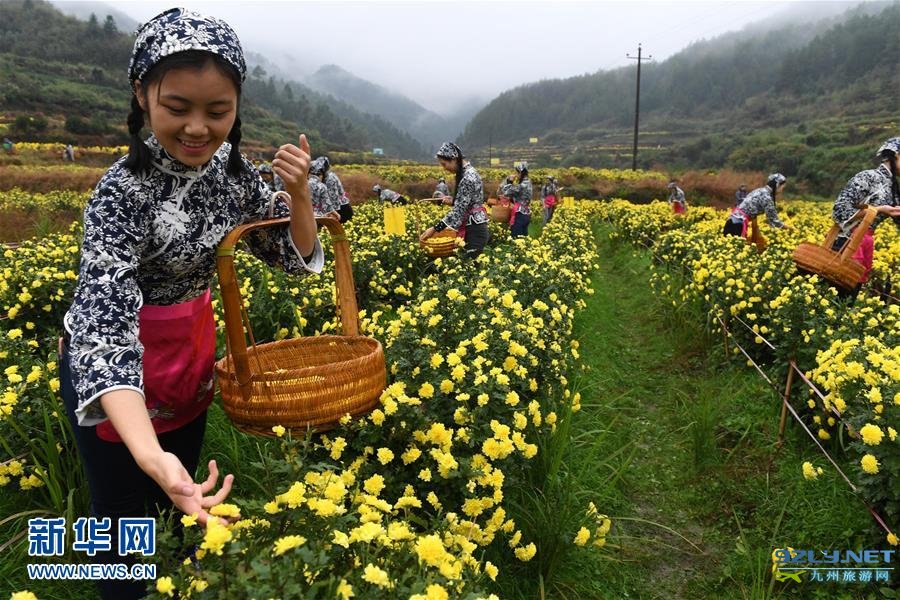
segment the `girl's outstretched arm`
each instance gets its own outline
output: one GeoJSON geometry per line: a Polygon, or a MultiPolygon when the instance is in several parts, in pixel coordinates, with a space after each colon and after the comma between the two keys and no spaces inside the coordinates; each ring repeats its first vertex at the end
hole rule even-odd
{"type": "Polygon", "coordinates": [[[108,392],[99,399],[106,414],[141,469],[158,484],[178,509],[187,514],[198,514],[198,523],[205,524],[210,517],[206,510],[225,500],[231,490],[234,478],[231,474],[225,476],[220,491],[210,496],[205,495],[214,490],[218,479],[218,470],[214,460],[209,463],[210,474],[206,481],[197,484],[176,455],[162,449],[152,425],[142,396],[135,391],[121,389],[108,392]]]}

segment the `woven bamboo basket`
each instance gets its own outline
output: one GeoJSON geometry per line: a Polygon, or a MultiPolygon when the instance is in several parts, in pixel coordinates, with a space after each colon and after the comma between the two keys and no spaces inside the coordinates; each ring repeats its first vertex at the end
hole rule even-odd
{"type": "Polygon", "coordinates": [[[502,197],[492,205],[491,204],[490,216],[493,221],[504,223],[508,223],[511,215],[511,207],[509,199],[502,197]]]}
{"type": "Polygon", "coordinates": [[[359,335],[358,316],[349,247],[342,225],[333,218],[317,218],[316,222],[330,231],[334,249],[338,315],[342,334],[299,338],[256,344],[248,316],[243,304],[234,264],[235,247],[243,235],[258,229],[289,223],[289,217],[261,221],[237,227],[220,244],[217,253],[217,268],[223,303],[227,346],[226,356],[215,364],[224,410],[237,429],[250,433],[271,436],[274,425],[302,433],[309,429],[324,431],[334,427],[343,416],[365,414],[374,409],[386,384],[386,372],[383,348],[377,340],[359,335]]]}
{"type": "Polygon", "coordinates": [[[441,258],[451,256],[457,249],[457,231],[450,229],[446,229],[436,233],[431,237],[420,244],[427,254],[434,258],[441,258]]]}
{"type": "Polygon", "coordinates": [[[860,281],[865,271],[865,267],[852,258],[861,243],[866,232],[871,226],[877,213],[874,209],[866,207],[857,212],[853,219],[860,221],[847,242],[839,252],[831,249],[840,232],[840,228],[837,224],[833,226],[820,246],[807,241],[802,243],[794,250],[793,259],[799,269],[816,274],[845,289],[853,289],[860,281]]]}
{"type": "Polygon", "coordinates": [[[760,231],[757,221],[757,217],[752,217],[750,224],[750,235],[747,242],[755,245],[758,253],[762,253],[767,247],[767,241],[760,231]]]}

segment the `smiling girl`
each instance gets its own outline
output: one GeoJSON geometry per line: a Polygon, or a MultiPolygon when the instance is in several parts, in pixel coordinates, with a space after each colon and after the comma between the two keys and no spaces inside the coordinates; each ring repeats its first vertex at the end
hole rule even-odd
{"type": "MultiPolygon", "coordinates": [[[[115,553],[118,518],[154,515],[172,505],[206,523],[209,508],[226,499],[234,478],[228,474],[217,492],[218,472],[215,461],[209,461],[209,477],[200,484],[194,480],[213,390],[215,332],[209,286],[214,273],[217,244],[237,225],[266,217],[272,193],[240,150],[241,128],[239,109],[246,68],[240,44],[233,30],[221,20],[174,8],[155,17],[138,31],[128,74],[133,93],[128,121],[131,143],[128,155],[114,164],[99,182],[85,209],[80,271],[73,302],[64,319],[65,332],[60,355],[61,390],[90,487],[92,516],[112,520],[113,551],[97,555],[99,562],[125,562],[115,553]],[[140,135],[146,121],[152,133],[145,141],[140,135]]],[[[324,258],[317,236],[307,181],[310,156],[305,136],[299,136],[299,144],[280,147],[272,164],[291,197],[291,208],[279,198],[274,204],[276,217],[290,216],[290,224],[258,231],[246,238],[251,252],[269,264],[296,275],[321,271],[324,258]]],[[[103,598],[140,598],[145,586],[141,582],[100,581],[103,598]]]]}
{"type": "Polygon", "coordinates": [[[488,220],[484,204],[483,182],[477,171],[465,157],[459,147],[454,142],[445,142],[437,152],[436,158],[441,166],[447,171],[455,174],[455,192],[452,199],[445,198],[443,202],[449,203],[452,207],[445,217],[420,235],[420,241],[426,240],[448,227],[457,231],[457,236],[463,238],[465,243],[463,254],[465,258],[475,258],[480,255],[489,239],[488,220]]]}

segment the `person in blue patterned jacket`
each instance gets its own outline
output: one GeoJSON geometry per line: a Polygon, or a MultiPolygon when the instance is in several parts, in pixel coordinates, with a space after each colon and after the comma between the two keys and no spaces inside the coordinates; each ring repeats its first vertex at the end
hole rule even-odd
{"type": "Polygon", "coordinates": [[[311,172],[318,171],[325,185],[329,195],[329,207],[337,212],[341,223],[348,221],[353,217],[353,210],[348,197],[344,189],[340,179],[331,168],[330,161],[327,156],[320,156],[314,160],[311,166],[311,172]]]}
{"type": "Polygon", "coordinates": [[[836,198],[832,213],[833,220],[841,227],[841,232],[835,241],[832,250],[839,250],[844,247],[859,222],[853,218],[861,208],[867,206],[875,208],[878,213],[870,229],[864,236],[861,244],[852,257],[858,261],[866,268],[860,283],[868,281],[874,258],[874,233],[876,228],[889,217],[900,227],[900,184],[898,184],[898,172],[900,172],[900,137],[894,137],[883,143],[876,153],[876,158],[880,163],[877,168],[859,172],[850,179],[836,198]]]}
{"type": "MultiPolygon", "coordinates": [[[[338,190],[331,188],[326,184],[328,172],[326,165],[328,160],[323,157],[319,157],[310,163],[308,178],[314,214],[317,217],[330,217],[340,221],[339,209],[340,211],[341,198],[338,194],[338,190]]],[[[340,194],[344,193],[341,187],[340,194]]]]}
{"type": "Polygon", "coordinates": [[[778,193],[782,192],[786,183],[786,177],[780,173],[773,173],[768,176],[766,186],[752,190],[739,205],[733,209],[723,228],[723,235],[730,235],[747,237],[750,221],[759,215],[765,214],[769,225],[776,228],[791,228],[780,219],[776,206],[776,198],[778,193]]]}
{"type": "MultiPolygon", "coordinates": [[[[180,9],[171,9],[151,19],[138,31],[128,74],[133,93],[128,121],[131,143],[128,155],[117,161],[99,181],[84,210],[84,233],[78,278],[72,303],[65,316],[59,358],[60,389],[89,485],[92,516],[110,519],[115,549],[119,518],[151,516],[172,505],[186,514],[197,514],[201,524],[212,518],[206,510],[226,499],[234,478],[228,474],[217,492],[219,474],[214,460],[209,462],[209,479],[194,481],[205,429],[207,408],[212,400],[216,334],[209,288],[215,272],[216,249],[220,241],[236,226],[266,217],[274,194],[240,150],[241,122],[238,111],[246,67],[240,43],[232,28],[221,20],[180,9]],[[147,119],[152,133],[145,141],[140,135],[147,119]]],[[[323,269],[324,256],[317,234],[307,182],[310,147],[302,134],[297,143],[280,147],[272,164],[291,198],[291,207],[279,197],[274,199],[274,214],[291,222],[251,233],[245,239],[251,252],[270,265],[300,276],[323,269]]],[[[100,581],[100,596],[119,600],[144,596],[144,581],[100,581]]],[[[114,551],[97,553],[98,562],[128,562],[114,551]]]]}
{"type": "Polygon", "coordinates": [[[395,191],[383,187],[379,184],[375,184],[372,189],[373,193],[375,193],[379,200],[383,203],[390,203],[394,205],[405,205],[409,203],[409,199],[395,191]]]}
{"type": "Polygon", "coordinates": [[[518,175],[518,181],[512,182],[510,178],[501,188],[503,195],[511,199],[512,204],[510,227],[512,237],[527,236],[531,217],[531,204],[533,197],[533,187],[529,177],[527,162],[523,161],[515,165],[515,169],[518,175]]]}
{"type": "Polygon", "coordinates": [[[273,192],[278,191],[284,191],[284,186],[283,181],[273,172],[272,165],[266,162],[259,165],[257,169],[262,179],[273,192]]]}
{"type": "Polygon", "coordinates": [[[475,258],[482,252],[489,239],[488,219],[484,204],[483,182],[477,171],[465,157],[460,148],[453,142],[444,142],[436,155],[438,162],[446,171],[456,173],[455,192],[452,199],[452,207],[446,216],[420,235],[420,240],[424,241],[438,232],[448,228],[456,230],[458,236],[465,240],[464,257],[475,258]]]}
{"type": "Polygon", "coordinates": [[[436,185],[433,197],[438,198],[442,198],[451,195],[450,189],[446,182],[444,177],[441,177],[436,185]]]}

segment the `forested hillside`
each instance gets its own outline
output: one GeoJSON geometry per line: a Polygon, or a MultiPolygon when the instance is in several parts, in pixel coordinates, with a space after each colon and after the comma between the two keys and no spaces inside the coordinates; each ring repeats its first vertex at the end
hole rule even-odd
{"type": "MultiPolygon", "coordinates": [[[[842,181],[881,138],[897,134],[897,95],[900,90],[900,2],[856,8],[840,18],[810,25],[786,23],[768,31],[747,30],[693,45],[664,61],[642,67],[640,166],[661,165],[669,169],[730,167],[746,170],[778,170],[807,179],[817,191],[828,192],[842,181]]],[[[634,113],[635,67],[630,67],[567,79],[536,82],[504,92],[471,120],[460,141],[464,146],[484,151],[490,142],[494,155],[517,154],[548,165],[629,166],[631,161],[631,141],[634,113]],[[529,137],[539,137],[539,144],[528,144],[529,137]]]]}
{"type": "MultiPolygon", "coordinates": [[[[64,15],[50,4],[39,0],[0,0],[0,127],[5,135],[31,140],[70,140],[83,144],[121,143],[127,140],[125,122],[129,105],[126,71],[134,38],[132,34],[119,32],[112,17],[92,18],[86,22],[64,15]]],[[[260,67],[250,72],[244,88],[244,138],[263,147],[280,145],[300,131],[308,131],[312,143],[321,150],[368,151],[377,146],[394,158],[422,158],[424,151],[418,142],[381,117],[361,112],[347,104],[317,93],[295,82],[287,83],[270,76],[260,67]]]]}

